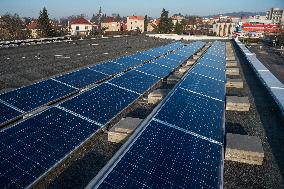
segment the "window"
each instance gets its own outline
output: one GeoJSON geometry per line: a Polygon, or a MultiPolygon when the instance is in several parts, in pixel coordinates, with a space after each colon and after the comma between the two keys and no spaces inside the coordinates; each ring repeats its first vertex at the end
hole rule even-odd
{"type": "Polygon", "coordinates": [[[79,30],[79,26],[76,26],[76,31],[78,31],[79,30]]]}
{"type": "Polygon", "coordinates": [[[88,30],[88,26],[85,26],[85,30],[88,30]]]}

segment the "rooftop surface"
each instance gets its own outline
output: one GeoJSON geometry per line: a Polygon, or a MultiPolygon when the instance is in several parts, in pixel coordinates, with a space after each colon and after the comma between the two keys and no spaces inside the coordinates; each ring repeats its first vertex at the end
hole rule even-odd
{"type": "MultiPolygon", "coordinates": [[[[226,161],[224,169],[224,188],[284,188],[284,183],[283,179],[284,171],[284,150],[283,146],[284,138],[284,126],[279,113],[277,106],[265,88],[255,75],[243,56],[236,50],[241,68],[241,76],[244,81],[244,88],[241,92],[231,91],[227,92],[231,94],[247,95],[251,104],[251,108],[249,112],[226,112],[226,133],[246,134],[253,136],[257,136],[261,139],[264,150],[265,157],[264,164],[260,166],[256,166],[226,161]]],[[[36,45],[6,49],[0,49],[0,91],[5,91],[31,84],[40,80],[76,69],[95,64],[101,61],[132,53],[136,51],[158,46],[169,43],[169,40],[133,36],[128,37],[88,40],[36,45]],[[58,57],[54,55],[63,55],[58,57]]],[[[84,147],[85,152],[74,161],[64,167],[53,176],[53,180],[45,182],[37,187],[56,188],[84,188],[98,173],[117,151],[121,145],[108,142],[106,133],[99,133],[92,141],[84,147]]],[[[152,111],[153,106],[145,104],[137,104],[135,110],[128,115],[132,117],[136,116],[143,119],[152,111]]],[[[280,73],[282,68],[276,68],[280,73]]]]}

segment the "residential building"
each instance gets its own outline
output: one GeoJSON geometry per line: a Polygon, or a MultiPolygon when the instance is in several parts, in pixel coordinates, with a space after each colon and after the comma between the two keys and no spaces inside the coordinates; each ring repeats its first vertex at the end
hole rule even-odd
{"type": "Polygon", "coordinates": [[[231,22],[232,23],[219,23],[213,24],[213,32],[216,33],[216,36],[224,37],[232,35],[234,33],[236,24],[231,22]]]}
{"type": "Polygon", "coordinates": [[[108,17],[104,19],[101,24],[101,28],[106,28],[105,32],[106,30],[106,32],[115,31],[121,31],[121,25],[120,21],[117,20],[113,17],[108,17]]]}
{"type": "Polygon", "coordinates": [[[138,27],[140,31],[143,32],[144,32],[144,27],[145,29],[144,22],[144,16],[128,16],[127,19],[127,30],[129,31],[133,31],[137,30],[138,27]]]}
{"type": "Polygon", "coordinates": [[[181,15],[175,15],[171,17],[172,19],[173,24],[176,25],[177,21],[179,23],[181,23],[181,21],[185,18],[181,15]]]}
{"type": "Polygon", "coordinates": [[[160,19],[153,19],[155,20],[152,20],[148,23],[147,28],[148,33],[149,32],[153,32],[160,22],[160,19]]]}
{"type": "Polygon", "coordinates": [[[272,24],[284,24],[284,10],[282,9],[276,8],[272,8],[268,11],[267,11],[266,15],[266,19],[269,20],[273,21],[272,22],[272,24]]]}
{"type": "Polygon", "coordinates": [[[265,16],[255,15],[257,16],[251,16],[245,21],[248,23],[263,24],[272,24],[272,20],[267,19],[267,17],[265,16]]]}
{"type": "Polygon", "coordinates": [[[31,37],[34,38],[38,38],[39,34],[38,36],[39,27],[37,22],[36,21],[32,21],[31,23],[26,26],[29,31],[30,29],[31,33],[31,37]]]}
{"type": "Polygon", "coordinates": [[[71,35],[76,36],[85,36],[89,35],[92,30],[92,25],[89,21],[84,18],[80,18],[76,19],[72,21],[71,21],[70,25],[70,29],[71,35]]]}

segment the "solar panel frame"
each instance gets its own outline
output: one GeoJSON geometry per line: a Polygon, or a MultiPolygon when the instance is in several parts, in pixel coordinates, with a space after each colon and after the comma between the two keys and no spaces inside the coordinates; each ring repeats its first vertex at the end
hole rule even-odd
{"type": "Polygon", "coordinates": [[[9,122],[18,119],[16,118],[20,118],[24,112],[18,110],[12,107],[4,102],[0,100],[0,126],[3,125],[4,125],[9,122]]]}
{"type": "Polygon", "coordinates": [[[102,73],[106,74],[110,76],[112,76],[119,73],[123,72],[129,69],[129,67],[125,65],[119,64],[112,61],[109,61],[105,62],[89,67],[90,69],[101,72],[102,73]]]}
{"type": "Polygon", "coordinates": [[[75,88],[70,86],[65,85],[52,79],[47,79],[49,80],[44,80],[33,84],[28,86],[22,87],[17,89],[0,95],[0,100],[4,101],[9,104],[25,112],[28,112],[59,100],[77,92],[79,90],[75,88]],[[51,98],[47,100],[43,99],[42,98],[44,95],[48,95],[46,91],[40,91],[37,90],[43,90],[45,89],[39,86],[44,86],[46,89],[50,91],[50,93],[55,92],[50,90],[51,89],[56,89],[57,91],[56,96],[51,96],[51,98]],[[41,98],[40,102],[31,101],[34,103],[32,105],[31,102],[29,95],[30,95],[33,94],[36,98],[41,97],[41,98]],[[30,99],[26,99],[20,98],[24,96],[29,98],[30,99]],[[57,92],[59,91],[57,90],[62,91],[62,95],[57,92]],[[16,99],[14,94],[18,94],[17,98],[16,99]],[[49,87],[53,85],[57,88],[49,87]],[[35,95],[40,93],[38,92],[41,92],[41,95],[35,95]],[[34,93],[35,90],[37,93],[34,93]]]}
{"type": "Polygon", "coordinates": [[[135,70],[132,70],[128,72],[112,79],[107,82],[108,83],[118,86],[141,95],[142,94],[162,79],[155,76],[139,72],[135,70]]]}
{"type": "MultiPolygon", "coordinates": [[[[155,121],[150,121],[126,148],[122,154],[121,157],[112,162],[111,167],[97,184],[94,188],[109,188],[104,186],[105,183],[110,184],[111,188],[129,188],[129,186],[133,187],[133,185],[124,185],[128,183],[123,181],[123,177],[130,181],[132,177],[134,181],[129,184],[133,184],[139,188],[142,186],[150,188],[160,188],[164,182],[166,188],[176,188],[177,186],[187,188],[191,185],[180,185],[183,184],[192,184],[191,182],[192,177],[185,176],[185,180],[181,181],[175,177],[168,177],[162,182],[157,178],[167,176],[174,176],[172,175],[163,175],[165,171],[161,172],[156,168],[162,163],[164,169],[171,169],[165,172],[168,173],[176,168],[181,170],[174,171],[177,173],[182,173],[184,169],[189,167],[194,169],[198,169],[198,166],[193,166],[188,162],[180,166],[176,165],[179,163],[177,159],[167,166],[168,160],[173,160],[171,153],[177,154],[177,151],[181,158],[186,153],[190,153],[192,149],[191,141],[189,138],[193,138],[197,141],[207,145],[212,146],[219,150],[211,150],[219,156],[215,156],[221,158],[222,148],[220,145],[206,141],[192,135],[165,125],[155,121]],[[178,137],[169,137],[168,134],[173,135],[179,133],[179,137],[183,137],[185,142],[175,141],[178,137]],[[132,159],[137,162],[130,167],[135,168],[135,171],[123,163],[126,162],[131,162],[132,159]],[[110,177],[117,178],[113,181],[119,181],[116,186],[110,183],[108,179],[110,177]],[[148,159],[152,158],[152,154],[157,154],[158,159],[156,161],[161,161],[160,163],[148,159]],[[119,172],[123,170],[122,174],[117,175],[113,175],[113,173],[118,173],[119,168],[121,168],[119,172]],[[160,176],[158,177],[154,177],[154,179],[149,180],[151,176],[155,174],[160,176]],[[142,177],[148,175],[148,179],[144,180],[142,177]],[[156,132],[159,131],[160,135],[156,134],[150,134],[156,132]],[[134,155],[134,158],[128,158],[129,155],[134,155]],[[155,147],[155,150],[151,150],[151,145],[155,147]],[[169,181],[177,183],[169,185],[169,181]],[[134,150],[136,146],[138,152],[137,154],[134,150]],[[141,172],[138,170],[144,170],[147,174],[141,172]],[[168,147],[165,143],[173,145],[168,147]],[[148,133],[152,137],[146,137],[148,133]],[[186,145],[184,148],[179,145],[186,145]],[[159,136],[165,138],[156,138],[159,136]],[[144,159],[148,161],[143,163],[144,159]],[[144,139],[148,142],[143,142],[144,139]],[[138,172],[139,174],[133,175],[138,172]],[[187,151],[186,148],[190,148],[187,151]],[[183,154],[182,150],[185,150],[183,154]]],[[[200,155],[200,158],[208,159],[208,161],[216,161],[209,156],[203,154],[209,151],[199,151],[200,155]]],[[[217,175],[221,174],[221,165],[219,165],[219,159],[215,162],[218,164],[213,172],[218,172],[217,175]]],[[[218,188],[220,184],[219,176],[218,176],[217,181],[215,180],[213,186],[211,188],[218,188]]],[[[205,164],[212,165],[213,164],[200,161],[195,161],[196,164],[204,163],[205,164]]],[[[202,176],[204,180],[211,177],[206,174],[202,176]]],[[[188,160],[180,158],[181,162],[188,160]]],[[[192,157],[196,156],[196,153],[192,153],[192,157]]],[[[182,177],[185,175],[176,175],[182,177]]],[[[211,186],[204,184],[209,188],[211,186]]],[[[197,181],[195,177],[195,182],[197,181]]]]}
{"type": "Polygon", "coordinates": [[[199,62],[191,69],[191,72],[207,77],[223,82],[227,81],[226,80],[225,69],[222,69],[216,68],[212,66],[208,66],[199,62]]]}
{"type": "Polygon", "coordinates": [[[162,65],[151,63],[147,63],[149,64],[146,64],[142,66],[135,69],[137,71],[148,74],[153,75],[153,76],[161,78],[161,79],[169,75],[173,70],[173,69],[162,65]]]}
{"type": "Polygon", "coordinates": [[[225,90],[224,85],[225,87],[225,82],[220,81],[212,79],[208,77],[205,77],[195,73],[193,73],[188,75],[184,78],[184,82],[180,85],[180,87],[192,92],[209,97],[210,98],[222,101],[226,100],[225,99],[225,90]]]}
{"type": "Polygon", "coordinates": [[[92,69],[86,68],[84,68],[82,69],[67,73],[53,78],[56,80],[77,88],[84,88],[88,86],[104,80],[108,78],[110,76],[92,69]]]}
{"type": "Polygon", "coordinates": [[[160,110],[155,114],[154,119],[160,120],[174,126],[201,136],[206,137],[206,139],[212,141],[212,142],[223,143],[223,137],[224,129],[221,124],[217,123],[223,123],[224,108],[225,104],[223,102],[216,100],[187,91],[181,88],[177,88],[162,106],[160,110]]]}
{"type": "MultiPolygon", "coordinates": [[[[69,155],[77,149],[90,138],[99,131],[100,127],[94,124],[68,113],[61,110],[57,108],[53,107],[46,110],[35,115],[31,118],[20,122],[10,127],[0,131],[0,135],[4,133],[13,130],[9,133],[14,133],[13,138],[17,135],[18,139],[13,143],[10,142],[9,149],[5,144],[6,148],[5,149],[1,148],[0,153],[2,154],[1,157],[3,157],[3,153],[10,152],[6,150],[14,150],[13,156],[8,154],[9,161],[1,159],[1,165],[6,162],[11,164],[11,168],[4,173],[3,166],[0,174],[2,178],[8,173],[14,169],[18,169],[11,174],[9,179],[18,177],[17,178],[25,184],[15,183],[19,180],[9,180],[18,188],[28,188],[30,187],[44,176],[51,170],[59,164],[63,162],[69,155]],[[50,127],[53,124],[49,124],[49,128],[45,123],[50,123],[42,120],[45,118],[50,119],[54,117],[52,116],[58,117],[63,111],[65,114],[64,116],[72,117],[75,122],[83,124],[84,126],[88,125],[93,128],[86,133],[83,141],[78,140],[72,147],[69,151],[67,147],[62,154],[55,152],[58,148],[52,148],[55,150],[47,151],[51,146],[44,144],[49,140],[54,140],[54,142],[48,144],[57,146],[60,142],[55,138],[48,135],[42,135],[45,139],[50,138],[47,140],[41,139],[37,137],[36,132],[39,129],[41,134],[43,132],[42,128],[46,128],[46,131],[51,132],[50,127]],[[37,146],[36,150],[25,153],[24,154],[25,150],[37,146]],[[47,154],[51,153],[56,156],[60,156],[58,160],[51,158],[53,157],[47,154]],[[30,128],[30,132],[28,136],[21,134],[28,131],[30,128]],[[25,144],[20,140],[19,141],[20,137],[26,140],[25,144]],[[12,162],[17,162],[20,161],[20,162],[13,165],[12,162]],[[41,158],[38,161],[33,158],[41,158]],[[46,142],[40,143],[41,140],[46,142]],[[30,179],[28,183],[26,179],[30,179]],[[18,145],[20,143],[25,145],[18,145]],[[36,146],[29,146],[34,144],[36,146]],[[46,149],[43,151],[39,149],[46,149]],[[28,126],[24,125],[28,123],[28,126]],[[20,175],[21,172],[24,175],[20,175]],[[30,175],[34,174],[35,176],[30,175]]],[[[5,138],[1,137],[0,143],[3,147],[4,142],[8,140],[7,136],[5,134],[5,138]]],[[[60,119],[51,119],[60,124],[67,124],[66,122],[61,122],[60,119]]],[[[68,127],[78,129],[77,126],[79,125],[69,124],[68,127]]],[[[67,134],[66,132],[62,132],[62,134],[67,134]]],[[[78,134],[77,131],[73,133],[78,134]]]]}
{"type": "Polygon", "coordinates": [[[113,60],[113,62],[123,65],[127,65],[130,68],[132,68],[142,64],[143,62],[139,60],[135,59],[130,55],[130,56],[126,56],[120,57],[116,59],[113,60]]]}
{"type": "Polygon", "coordinates": [[[130,91],[110,84],[106,82],[92,89],[61,103],[58,106],[63,108],[69,111],[80,115],[95,122],[96,124],[101,126],[106,125],[115,117],[120,114],[123,110],[127,109],[134,101],[140,97],[140,94],[135,93],[130,91]],[[113,107],[109,107],[110,101],[112,98],[112,103],[116,105],[116,111],[114,111],[113,107]],[[108,106],[104,106],[108,114],[102,111],[105,109],[99,109],[103,105],[100,103],[106,103],[108,106]],[[120,100],[121,95],[128,98],[122,100],[125,100],[116,102],[116,100],[120,100]],[[130,101],[128,102],[124,102],[127,99],[130,101]],[[117,92],[115,93],[112,92],[117,92]]]}

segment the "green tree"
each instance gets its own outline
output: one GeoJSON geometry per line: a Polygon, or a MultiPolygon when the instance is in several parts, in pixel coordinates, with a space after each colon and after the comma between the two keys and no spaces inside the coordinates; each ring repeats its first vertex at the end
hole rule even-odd
{"type": "Polygon", "coordinates": [[[56,36],[56,33],[52,27],[50,23],[50,20],[48,14],[47,9],[44,7],[42,11],[40,11],[40,14],[38,20],[38,24],[40,29],[39,32],[39,36],[42,37],[52,37],[56,36]]]}
{"type": "Polygon", "coordinates": [[[183,28],[182,24],[177,21],[174,28],[174,33],[180,35],[183,33],[183,28]]]}
{"type": "Polygon", "coordinates": [[[163,8],[160,19],[160,23],[158,25],[158,32],[161,33],[170,33],[172,32],[173,24],[172,19],[168,17],[169,12],[167,11],[163,8]]]}
{"type": "Polygon", "coordinates": [[[147,31],[148,21],[148,17],[149,16],[145,15],[144,20],[144,31],[147,31]]]}

